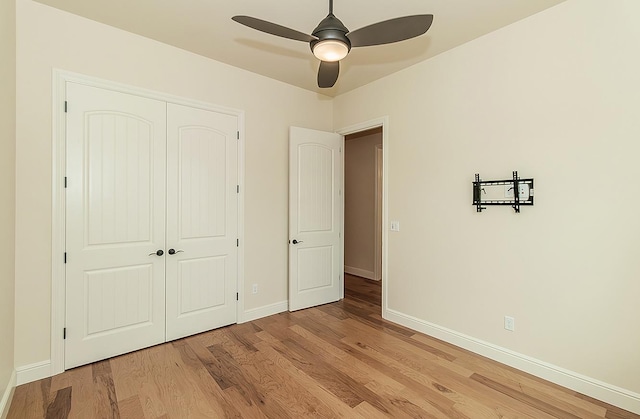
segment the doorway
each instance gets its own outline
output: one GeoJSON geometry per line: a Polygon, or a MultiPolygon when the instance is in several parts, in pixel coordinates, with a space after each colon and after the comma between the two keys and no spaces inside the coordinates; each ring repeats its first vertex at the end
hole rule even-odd
{"type": "Polygon", "coordinates": [[[383,126],[378,126],[345,135],[345,176],[344,233],[345,287],[349,281],[358,281],[357,277],[372,281],[380,281],[382,277],[383,217],[383,126]]]}

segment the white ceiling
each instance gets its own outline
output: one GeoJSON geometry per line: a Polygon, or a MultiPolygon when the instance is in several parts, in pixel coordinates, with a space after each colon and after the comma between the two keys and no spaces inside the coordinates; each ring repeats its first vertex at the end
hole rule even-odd
{"type": "Polygon", "coordinates": [[[36,0],[42,3],[119,28],[287,83],[331,96],[341,94],[400,70],[557,4],[564,0],[334,0],[334,13],[349,29],[354,30],[370,24],[400,16],[429,13],[434,15],[433,25],[425,35],[399,43],[372,47],[354,48],[342,62],[340,76],[335,86],[330,89],[319,89],[316,84],[316,76],[319,63],[311,53],[307,43],[280,38],[248,28],[230,20],[233,15],[248,15],[289,27],[309,34],[328,13],[328,0],[53,0],[36,0]]]}

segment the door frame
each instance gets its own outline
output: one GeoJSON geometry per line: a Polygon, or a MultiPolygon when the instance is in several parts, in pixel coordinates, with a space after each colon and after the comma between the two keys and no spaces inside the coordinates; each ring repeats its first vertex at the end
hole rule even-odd
{"type": "Polygon", "coordinates": [[[374,220],[375,218],[374,232],[375,236],[374,241],[374,280],[382,280],[382,274],[381,263],[382,255],[382,229],[383,225],[382,218],[382,194],[383,190],[382,179],[380,179],[380,172],[384,176],[383,168],[384,150],[382,145],[376,145],[375,150],[375,192],[374,196],[375,201],[374,220]]]}
{"type": "Polygon", "coordinates": [[[242,323],[244,315],[244,195],[245,173],[245,111],[141,88],[53,68],[52,77],[52,203],[51,210],[52,221],[51,288],[51,345],[50,376],[64,372],[64,343],[63,330],[65,326],[65,311],[66,307],[65,292],[65,271],[64,254],[66,247],[65,233],[66,229],[66,206],[64,185],[66,162],[66,119],[65,115],[66,83],[71,82],[118,92],[230,115],[238,117],[238,183],[239,187],[238,200],[238,265],[237,290],[239,297],[237,303],[237,323],[242,323]]]}
{"type": "MultiPolygon", "coordinates": [[[[384,227],[388,225],[388,180],[389,152],[389,116],[385,116],[373,119],[352,125],[336,130],[335,132],[344,136],[376,128],[382,127],[382,146],[383,162],[382,169],[383,173],[382,188],[382,279],[382,315],[385,319],[388,305],[387,303],[388,267],[388,229],[384,227]]],[[[344,279],[343,281],[341,298],[344,298],[344,279]]],[[[343,213],[344,211],[344,199],[343,201],[343,213]]],[[[342,246],[344,254],[344,242],[342,246]]],[[[342,239],[344,241],[344,233],[342,239]]]]}

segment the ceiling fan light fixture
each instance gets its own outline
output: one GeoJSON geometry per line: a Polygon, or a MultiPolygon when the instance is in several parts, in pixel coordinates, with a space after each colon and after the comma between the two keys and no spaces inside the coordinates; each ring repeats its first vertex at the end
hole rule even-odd
{"type": "Polygon", "coordinates": [[[322,61],[329,62],[334,62],[339,61],[346,57],[349,52],[349,46],[345,43],[339,40],[333,39],[327,39],[319,42],[313,46],[313,53],[315,57],[322,61]]]}

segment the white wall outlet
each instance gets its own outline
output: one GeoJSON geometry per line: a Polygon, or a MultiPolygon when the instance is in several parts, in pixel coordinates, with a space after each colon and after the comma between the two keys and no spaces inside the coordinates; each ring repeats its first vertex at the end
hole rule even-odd
{"type": "Polygon", "coordinates": [[[258,284],[253,284],[252,287],[252,294],[257,294],[258,292],[258,284]]]}
{"type": "Polygon", "coordinates": [[[518,185],[519,193],[519,200],[528,200],[530,197],[530,188],[528,184],[520,184],[518,185]]]}
{"type": "Polygon", "coordinates": [[[513,331],[515,330],[515,320],[513,317],[509,316],[505,316],[504,319],[504,327],[506,330],[513,331]]]}
{"type": "Polygon", "coordinates": [[[400,231],[400,225],[399,221],[391,221],[391,231],[400,231]]]}

